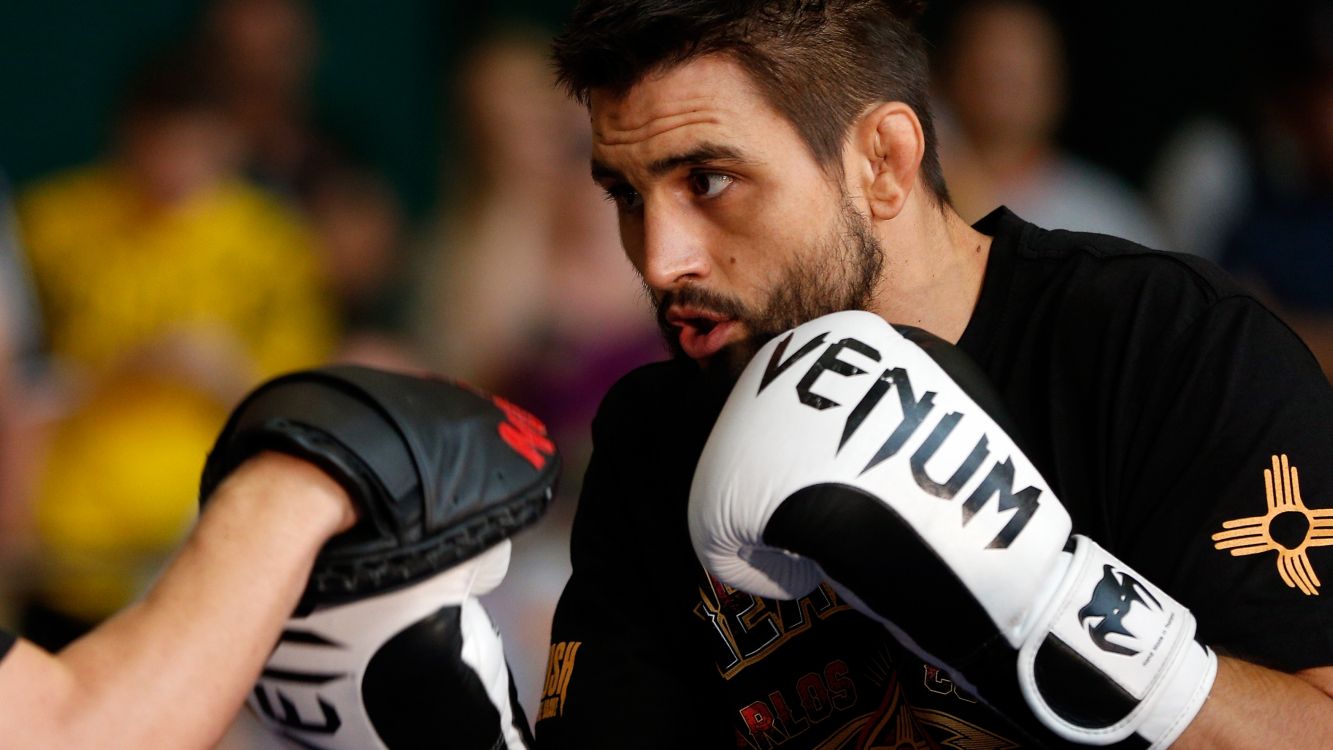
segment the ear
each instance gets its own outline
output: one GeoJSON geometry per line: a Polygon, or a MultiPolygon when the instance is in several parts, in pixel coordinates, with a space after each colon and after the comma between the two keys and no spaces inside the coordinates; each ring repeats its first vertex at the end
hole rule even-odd
{"type": "Polygon", "coordinates": [[[852,138],[845,155],[849,188],[864,196],[871,218],[875,220],[892,219],[900,213],[915,186],[925,147],[923,129],[915,112],[904,102],[885,102],[870,108],[853,127],[852,138]]]}

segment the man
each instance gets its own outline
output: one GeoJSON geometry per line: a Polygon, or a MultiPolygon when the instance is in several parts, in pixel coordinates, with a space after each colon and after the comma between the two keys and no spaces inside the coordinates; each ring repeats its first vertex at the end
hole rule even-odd
{"type": "MultiPolygon", "coordinates": [[[[1002,208],[970,228],[951,209],[935,152],[923,41],[911,26],[921,3],[889,0],[837,0],[821,3],[597,0],[580,4],[554,52],[563,82],[589,106],[594,140],[592,175],[617,206],[624,248],[653,295],[667,339],[682,357],[634,372],[610,392],[594,424],[595,450],[572,534],[572,575],[554,619],[548,677],[536,721],[540,747],[924,747],[1011,747],[1052,741],[1020,717],[999,714],[823,586],[797,602],[769,601],[726,586],[700,568],[687,537],[685,511],[692,473],[720,406],[723,382],[772,336],[826,312],[857,308],[931,332],[975,358],[1011,412],[1018,442],[1069,509],[1075,530],[1094,539],[1196,613],[1199,640],[1221,655],[1208,700],[1178,738],[1178,747],[1326,746],[1333,742],[1333,630],[1319,580],[1330,569],[1322,518],[1333,489],[1328,433],[1333,401],[1309,352],[1283,324],[1210,267],[1108,237],[1041,230],[1002,208]],[[1252,527],[1258,541],[1233,555],[1236,529],[1252,527]]],[[[959,603],[942,598],[900,604],[934,611],[945,630],[959,603]]]]}

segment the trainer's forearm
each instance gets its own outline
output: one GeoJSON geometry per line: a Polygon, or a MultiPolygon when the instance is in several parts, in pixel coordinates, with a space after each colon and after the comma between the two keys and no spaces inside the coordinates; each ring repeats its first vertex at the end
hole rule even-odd
{"type": "Polygon", "coordinates": [[[195,530],[154,588],[140,601],[57,656],[74,683],[57,728],[66,732],[73,747],[208,747],[217,742],[247,694],[306,583],[315,556],[325,539],[354,520],[350,502],[338,484],[312,465],[287,456],[264,454],[244,465],[217,490],[195,530]]]}
{"type": "Polygon", "coordinates": [[[1333,747],[1333,699],[1311,681],[1227,657],[1219,657],[1217,675],[1209,696],[1199,713],[1172,747],[1176,750],[1252,748],[1256,749],[1333,747]]]}

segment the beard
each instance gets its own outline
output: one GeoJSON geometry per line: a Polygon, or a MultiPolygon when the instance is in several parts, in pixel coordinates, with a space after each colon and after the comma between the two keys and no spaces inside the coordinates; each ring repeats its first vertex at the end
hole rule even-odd
{"type": "Polygon", "coordinates": [[[734,319],[743,324],[748,337],[729,345],[713,356],[704,369],[729,387],[762,346],[780,334],[805,322],[830,313],[870,307],[883,269],[884,256],[882,248],[865,219],[844,196],[840,217],[830,235],[809,252],[800,255],[777,271],[771,290],[759,305],[751,307],[732,296],[721,294],[700,286],[688,285],[654,300],[658,324],[674,357],[686,358],[679,344],[679,329],[666,323],[666,311],[673,304],[703,308],[734,319]]]}

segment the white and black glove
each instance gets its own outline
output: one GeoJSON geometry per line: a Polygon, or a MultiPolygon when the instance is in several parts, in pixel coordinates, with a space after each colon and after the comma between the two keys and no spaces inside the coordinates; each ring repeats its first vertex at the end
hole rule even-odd
{"type": "Polygon", "coordinates": [[[1070,515],[996,419],[1002,408],[978,369],[960,351],[920,330],[897,330],[872,313],[851,310],[815,319],[765,345],[743,372],[711,434],[694,476],[688,513],[693,545],[704,566],[724,582],[755,594],[782,599],[800,598],[826,578],[859,610],[879,620],[918,655],[943,667],[986,702],[1031,726],[1030,718],[1060,738],[1081,744],[1167,747],[1197,714],[1216,676],[1216,656],[1194,639],[1196,621],[1187,609],[1090,539],[1072,533],[1070,515]]]}
{"type": "Polygon", "coordinates": [[[513,690],[500,636],[478,599],[501,583],[509,563],[510,541],[504,540],[481,555],[414,585],[291,618],[247,703],[268,729],[305,747],[332,750],[401,750],[430,747],[488,750],[517,750],[532,746],[531,736],[513,690]]]}

